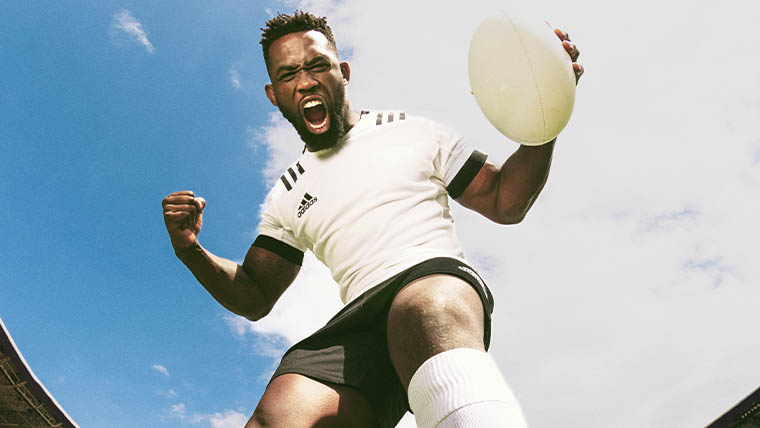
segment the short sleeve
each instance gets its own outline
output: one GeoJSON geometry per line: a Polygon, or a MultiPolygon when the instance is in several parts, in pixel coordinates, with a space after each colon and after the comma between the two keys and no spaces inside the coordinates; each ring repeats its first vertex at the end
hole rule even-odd
{"type": "Polygon", "coordinates": [[[436,167],[451,197],[455,199],[461,195],[486,162],[487,155],[471,148],[464,140],[451,130],[439,124],[432,122],[433,136],[437,143],[439,150],[436,167]]]}
{"type": "Polygon", "coordinates": [[[297,249],[285,243],[267,235],[259,235],[251,246],[253,246],[265,249],[272,252],[289,261],[300,266],[303,264],[304,252],[297,249]]]}
{"type": "Polygon", "coordinates": [[[283,243],[301,252],[305,252],[307,247],[302,241],[298,239],[291,229],[284,226],[278,213],[277,206],[277,199],[276,195],[277,185],[276,187],[270,192],[261,208],[261,220],[259,224],[258,231],[259,235],[267,236],[283,243]]]}

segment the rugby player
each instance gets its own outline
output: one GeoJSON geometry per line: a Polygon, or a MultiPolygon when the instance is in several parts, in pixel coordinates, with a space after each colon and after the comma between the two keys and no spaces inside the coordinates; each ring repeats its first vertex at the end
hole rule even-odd
{"type": "MultiPolygon", "coordinates": [[[[266,95],[297,131],[306,146],[303,155],[286,170],[268,194],[261,215],[259,233],[241,265],[213,254],[198,243],[206,201],[191,191],[174,192],[163,200],[164,219],[175,253],[213,297],[228,310],[254,321],[266,316],[298,274],[306,249],[327,265],[338,284],[345,307],[320,330],[287,350],[246,427],[304,428],[309,427],[394,427],[408,409],[413,412],[419,427],[526,427],[520,407],[488,352],[493,298],[484,281],[468,263],[454,234],[448,198],[502,225],[521,222],[546,182],[555,141],[536,147],[521,146],[500,167],[492,164],[449,129],[430,120],[398,111],[354,110],[345,91],[351,76],[350,64],[339,60],[335,39],[326,19],[299,11],[292,15],[279,14],[265,24],[261,42],[271,83],[265,86],[266,95]]],[[[576,62],[579,51],[559,28],[555,32],[572,59],[577,79],[584,71],[576,62]]]]}

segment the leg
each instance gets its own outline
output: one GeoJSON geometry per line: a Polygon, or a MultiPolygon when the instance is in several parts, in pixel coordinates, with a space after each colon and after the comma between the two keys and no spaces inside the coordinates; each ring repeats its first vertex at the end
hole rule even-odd
{"type": "Polygon", "coordinates": [[[323,383],[299,374],[282,374],[271,381],[245,428],[336,428],[343,427],[374,428],[373,415],[370,405],[361,393],[347,386],[323,383]]]}
{"type": "Polygon", "coordinates": [[[427,276],[412,282],[403,288],[396,296],[391,305],[388,316],[388,347],[390,356],[404,387],[408,388],[410,379],[422,363],[431,357],[445,351],[458,348],[471,348],[484,351],[483,335],[484,331],[484,311],[482,303],[477,293],[468,283],[454,276],[441,274],[427,276]]]}
{"type": "Polygon", "coordinates": [[[442,275],[430,275],[413,282],[399,292],[392,303],[388,316],[388,346],[391,359],[403,384],[408,391],[410,405],[420,428],[499,427],[526,427],[521,410],[495,363],[485,351],[483,340],[485,323],[483,305],[477,293],[470,284],[454,276],[442,275]]]}

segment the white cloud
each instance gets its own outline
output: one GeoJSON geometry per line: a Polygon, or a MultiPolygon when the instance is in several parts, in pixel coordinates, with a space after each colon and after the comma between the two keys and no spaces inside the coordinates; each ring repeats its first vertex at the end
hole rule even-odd
{"type": "Polygon", "coordinates": [[[240,78],[238,70],[234,68],[231,68],[228,72],[230,83],[235,89],[240,90],[242,87],[241,78],[240,78]]]}
{"type": "Polygon", "coordinates": [[[239,428],[244,426],[248,420],[250,418],[242,413],[232,410],[228,410],[223,413],[216,413],[209,416],[210,428],[239,428]]]}
{"type": "Polygon", "coordinates": [[[170,389],[165,391],[163,390],[159,390],[155,391],[155,394],[163,397],[166,398],[170,399],[178,397],[178,395],[176,391],[172,389],[170,389]]]}
{"type": "Polygon", "coordinates": [[[177,403],[179,404],[171,405],[168,413],[172,416],[181,419],[185,419],[187,416],[187,411],[186,407],[184,403],[177,403]]]}
{"type": "Polygon", "coordinates": [[[247,415],[236,410],[226,410],[222,412],[217,412],[208,414],[200,413],[188,413],[187,406],[183,403],[179,403],[171,406],[168,411],[169,416],[180,420],[187,424],[194,426],[201,426],[209,428],[239,428],[245,425],[249,418],[247,415]]]}
{"type": "Polygon", "coordinates": [[[257,338],[254,344],[254,351],[259,355],[279,358],[288,347],[311,334],[328,321],[330,317],[339,311],[342,305],[337,294],[337,285],[333,280],[328,269],[317,260],[312,253],[308,252],[298,276],[294,282],[283,295],[269,315],[259,321],[251,322],[241,317],[229,316],[225,318],[233,333],[242,338],[253,332],[257,338]]]}
{"type": "Polygon", "coordinates": [[[170,374],[168,370],[165,366],[158,364],[154,364],[152,367],[154,370],[168,377],[170,376],[170,374]]]}
{"type": "Polygon", "coordinates": [[[256,152],[265,151],[267,154],[267,165],[265,169],[262,173],[266,181],[268,187],[271,187],[275,181],[282,173],[298,156],[302,152],[304,145],[297,133],[287,120],[286,121],[278,111],[269,114],[269,125],[265,126],[260,129],[253,129],[249,130],[249,144],[256,152]]]}
{"type": "MultiPolygon", "coordinates": [[[[705,426],[760,384],[760,342],[747,338],[747,330],[757,324],[754,305],[760,296],[756,242],[760,228],[755,218],[760,209],[760,140],[755,129],[760,110],[760,46],[753,42],[752,19],[760,10],[758,3],[742,0],[728,4],[675,2],[601,3],[581,0],[572,3],[549,1],[525,6],[567,30],[578,44],[587,71],[580,84],[574,116],[559,140],[549,184],[524,223],[511,227],[499,227],[462,208],[454,208],[457,229],[466,251],[488,281],[496,297],[492,351],[519,399],[532,426],[655,426],[682,427],[705,426]]],[[[402,108],[447,123],[499,163],[517,147],[498,134],[483,117],[469,92],[466,64],[468,41],[478,21],[504,3],[484,0],[450,4],[428,1],[343,2],[305,1],[299,7],[327,14],[340,45],[353,51],[351,93],[353,108],[402,108]]],[[[270,124],[255,135],[268,146],[271,159],[264,174],[270,184],[304,147],[286,121],[273,114],[270,124]]],[[[294,296],[277,304],[272,322],[248,329],[262,335],[281,335],[291,341],[305,333],[295,316],[311,298],[327,299],[328,290],[314,297],[294,296]]],[[[310,292],[332,280],[315,278],[324,283],[309,282],[310,292]]]]}
{"type": "Polygon", "coordinates": [[[135,18],[129,10],[123,9],[113,15],[111,27],[114,29],[122,31],[135,41],[144,46],[147,52],[152,54],[155,50],[140,22],[135,18]]]}

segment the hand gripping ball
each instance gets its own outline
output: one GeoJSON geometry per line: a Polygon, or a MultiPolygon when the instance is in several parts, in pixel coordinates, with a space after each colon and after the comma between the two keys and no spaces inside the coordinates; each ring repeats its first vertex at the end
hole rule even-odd
{"type": "Polygon", "coordinates": [[[576,80],[570,57],[553,31],[545,22],[535,22],[525,19],[517,19],[500,11],[481,22],[474,33],[469,48],[468,68],[471,87],[475,99],[488,120],[505,136],[524,145],[541,145],[554,139],[566,125],[572,113],[575,98],[576,80]]]}

